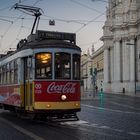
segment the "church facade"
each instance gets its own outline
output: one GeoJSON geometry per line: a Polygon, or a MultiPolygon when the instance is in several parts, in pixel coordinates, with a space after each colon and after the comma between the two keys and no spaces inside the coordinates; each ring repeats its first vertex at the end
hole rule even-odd
{"type": "Polygon", "coordinates": [[[104,91],[107,92],[119,93],[132,95],[140,94],[140,4],[139,0],[108,0],[108,7],[106,13],[106,19],[105,24],[103,28],[104,33],[102,38],[101,38],[104,43],[103,48],[104,46],[104,91]]]}

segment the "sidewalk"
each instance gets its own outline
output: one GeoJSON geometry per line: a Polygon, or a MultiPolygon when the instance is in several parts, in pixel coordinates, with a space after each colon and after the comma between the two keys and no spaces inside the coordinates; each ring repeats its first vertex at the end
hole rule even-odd
{"type": "MultiPolygon", "coordinates": [[[[83,100],[87,100],[98,99],[99,98],[98,94],[99,96],[101,92],[99,91],[96,93],[91,90],[87,91],[85,91],[81,93],[81,99],[83,100]]],[[[124,93],[107,93],[103,92],[104,95],[115,96],[126,97],[124,96],[131,98],[139,98],[140,100],[140,90],[138,93],[138,91],[135,93],[126,93],[128,92],[124,93]]]]}
{"type": "Polygon", "coordinates": [[[86,98],[82,98],[81,103],[84,104],[91,106],[102,108],[105,108],[115,110],[127,111],[132,112],[136,112],[140,113],[140,97],[126,96],[128,95],[119,94],[103,93],[98,93],[94,96],[96,97],[89,98],[90,96],[86,98]]]}

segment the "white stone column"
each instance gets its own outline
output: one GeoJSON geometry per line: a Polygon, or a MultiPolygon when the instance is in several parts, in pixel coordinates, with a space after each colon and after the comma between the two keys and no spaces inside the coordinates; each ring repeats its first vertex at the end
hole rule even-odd
{"type": "Polygon", "coordinates": [[[135,81],[135,44],[133,43],[135,43],[133,39],[131,40],[130,41],[130,45],[129,43],[130,47],[130,81],[135,81]]]}
{"type": "Polygon", "coordinates": [[[114,48],[112,47],[110,51],[110,57],[111,71],[110,70],[111,73],[111,81],[114,81],[114,48]]]}
{"type": "Polygon", "coordinates": [[[115,48],[115,52],[114,65],[114,74],[115,78],[114,76],[115,80],[114,78],[115,81],[120,81],[120,76],[121,78],[120,71],[120,42],[118,41],[116,41],[115,44],[114,48],[115,46],[114,50],[115,48]]]}
{"type": "Polygon", "coordinates": [[[130,46],[127,45],[127,42],[129,41],[124,40],[123,43],[123,81],[127,82],[131,79],[129,78],[130,76],[130,46]]]}
{"type": "Polygon", "coordinates": [[[128,80],[126,74],[127,74],[129,73],[125,71],[128,69],[126,64],[127,60],[126,55],[127,57],[126,51],[127,53],[126,49],[127,51],[126,41],[124,39],[122,45],[123,46],[123,50],[122,48],[123,54],[123,64],[122,62],[123,68],[123,81],[127,81],[128,80]]]}
{"type": "Polygon", "coordinates": [[[109,51],[110,50],[106,49],[104,51],[104,81],[105,83],[109,82],[109,51]]]}
{"type": "Polygon", "coordinates": [[[113,51],[113,81],[115,81],[116,77],[116,49],[115,44],[114,42],[113,51]]]}

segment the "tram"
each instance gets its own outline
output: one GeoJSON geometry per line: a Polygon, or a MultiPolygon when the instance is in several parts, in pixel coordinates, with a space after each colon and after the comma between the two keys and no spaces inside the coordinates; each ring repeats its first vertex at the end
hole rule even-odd
{"type": "Polygon", "coordinates": [[[36,33],[29,35],[27,39],[22,40],[18,43],[16,51],[9,52],[5,55],[0,55],[0,106],[5,109],[11,110],[20,113],[32,114],[34,116],[42,116],[54,118],[77,118],[76,114],[80,109],[80,59],[81,49],[76,44],[76,36],[74,33],[56,32],[37,30],[36,33]]]}

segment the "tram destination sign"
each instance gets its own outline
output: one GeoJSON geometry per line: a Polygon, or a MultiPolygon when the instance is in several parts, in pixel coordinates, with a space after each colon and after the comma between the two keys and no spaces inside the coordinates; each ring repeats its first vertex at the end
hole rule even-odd
{"type": "Polygon", "coordinates": [[[50,31],[46,31],[38,30],[37,33],[37,38],[44,39],[50,39],[65,40],[70,41],[70,42],[75,44],[76,40],[76,34],[74,33],[58,32],[50,31]]]}

